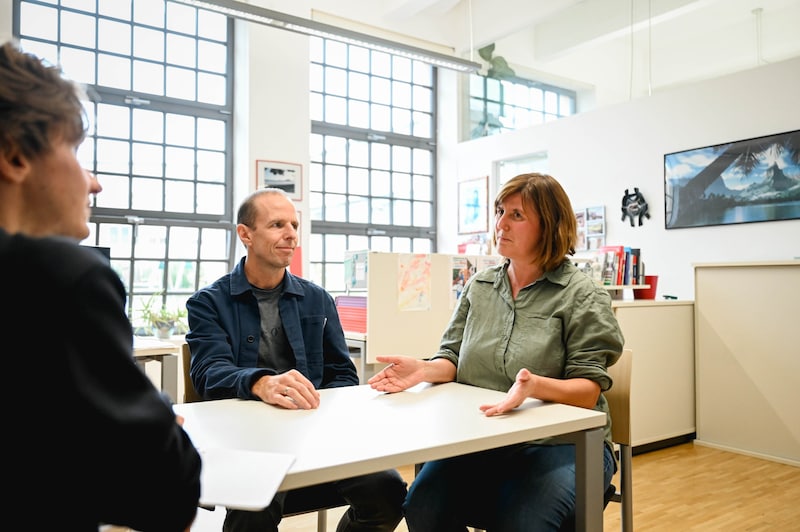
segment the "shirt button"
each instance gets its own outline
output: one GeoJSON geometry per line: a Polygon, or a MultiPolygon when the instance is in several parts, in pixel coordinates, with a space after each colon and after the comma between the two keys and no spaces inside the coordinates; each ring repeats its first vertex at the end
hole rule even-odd
{"type": "Polygon", "coordinates": [[[247,343],[252,343],[255,341],[255,337],[252,335],[248,335],[246,339],[247,343]]]}

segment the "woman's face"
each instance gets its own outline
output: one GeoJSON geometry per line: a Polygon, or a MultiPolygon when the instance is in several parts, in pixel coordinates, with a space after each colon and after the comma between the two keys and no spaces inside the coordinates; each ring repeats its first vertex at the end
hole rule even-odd
{"type": "Polygon", "coordinates": [[[517,193],[509,196],[502,202],[498,204],[495,214],[495,231],[498,254],[512,260],[532,260],[535,255],[535,250],[541,237],[541,226],[539,217],[537,213],[525,208],[523,204],[521,194],[517,193]]]}
{"type": "Polygon", "coordinates": [[[28,208],[27,219],[23,232],[36,236],[61,235],[81,240],[89,235],[88,221],[90,212],[90,195],[99,193],[102,188],[93,175],[80,166],[76,156],[78,146],[66,141],[58,135],[53,138],[51,149],[42,155],[30,161],[29,172],[25,184],[27,190],[28,208]]]}

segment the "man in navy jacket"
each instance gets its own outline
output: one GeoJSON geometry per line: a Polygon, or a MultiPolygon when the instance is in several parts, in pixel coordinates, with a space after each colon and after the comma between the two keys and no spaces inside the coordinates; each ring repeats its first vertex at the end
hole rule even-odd
{"type": "MultiPolygon", "coordinates": [[[[350,358],[333,298],[322,288],[287,271],[297,245],[299,224],[295,206],[283,190],[268,187],[251,193],[240,206],[237,218],[237,235],[248,251],[233,271],[193,295],[186,303],[190,330],[186,337],[191,349],[191,377],[196,390],[206,399],[235,398],[257,400],[291,410],[318,408],[320,401],[319,389],[359,384],[357,372],[350,358]]],[[[337,527],[337,532],[389,532],[394,530],[402,518],[401,507],[406,494],[406,485],[397,471],[388,470],[325,484],[318,487],[340,496],[351,505],[337,527]]],[[[227,510],[224,531],[277,531],[288,492],[279,492],[263,512],[227,510]]],[[[319,438],[337,437],[332,434],[317,434],[319,438]]]]}

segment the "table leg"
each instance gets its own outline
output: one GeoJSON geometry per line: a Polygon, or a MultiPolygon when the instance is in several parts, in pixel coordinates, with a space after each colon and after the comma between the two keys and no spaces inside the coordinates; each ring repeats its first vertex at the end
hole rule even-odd
{"type": "Polygon", "coordinates": [[[179,358],[177,354],[160,355],[161,375],[161,387],[162,391],[166,392],[174,403],[182,401],[178,394],[178,366],[179,358]]]}
{"type": "Polygon", "coordinates": [[[604,432],[602,428],[575,433],[576,467],[576,531],[603,532],[603,454],[604,432]]]}
{"type": "Polygon", "coordinates": [[[370,376],[366,374],[367,368],[365,347],[365,342],[363,341],[346,338],[346,343],[353,358],[359,358],[360,372],[359,371],[360,384],[366,384],[366,382],[370,376]]]}

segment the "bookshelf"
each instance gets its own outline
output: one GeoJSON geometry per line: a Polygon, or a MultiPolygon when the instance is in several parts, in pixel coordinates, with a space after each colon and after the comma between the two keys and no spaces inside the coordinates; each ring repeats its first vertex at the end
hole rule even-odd
{"type": "Polygon", "coordinates": [[[624,299],[625,290],[649,289],[650,285],[643,282],[645,278],[644,273],[644,264],[641,259],[641,249],[616,244],[615,246],[604,246],[586,255],[572,258],[573,263],[596,283],[608,290],[612,298],[616,300],[624,299]]]}
{"type": "Polygon", "coordinates": [[[620,300],[624,299],[624,290],[629,290],[646,289],[650,288],[650,284],[638,284],[634,285],[599,285],[609,291],[609,293],[614,300],[620,300]]]}

